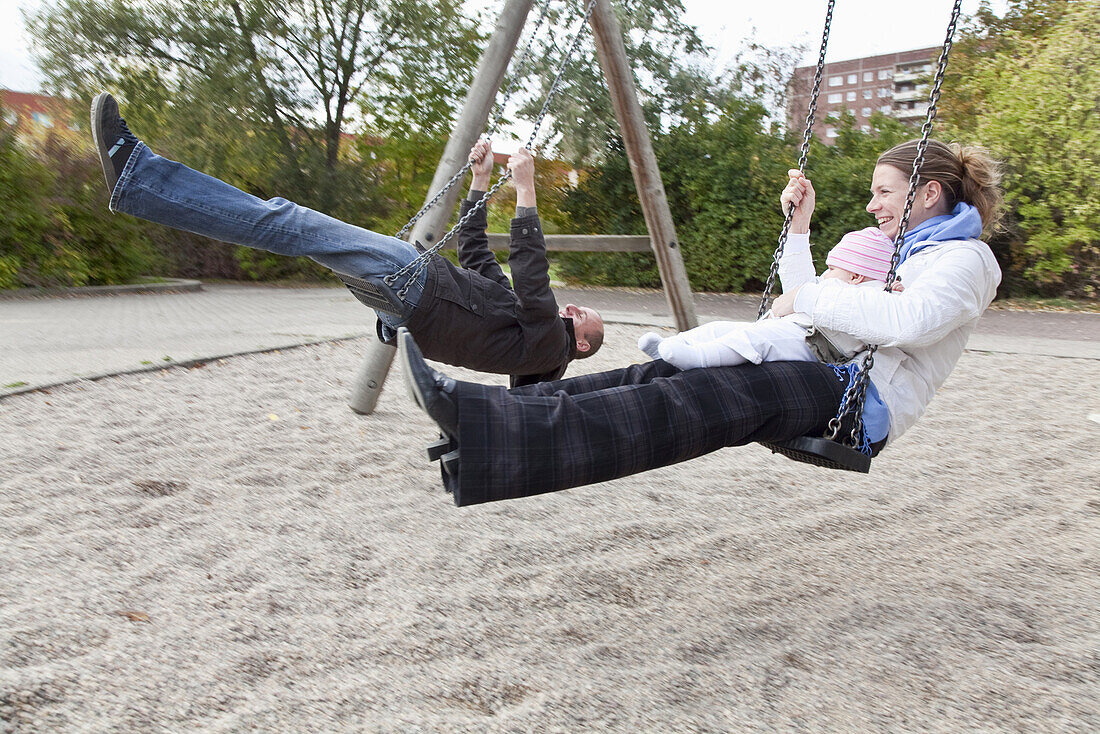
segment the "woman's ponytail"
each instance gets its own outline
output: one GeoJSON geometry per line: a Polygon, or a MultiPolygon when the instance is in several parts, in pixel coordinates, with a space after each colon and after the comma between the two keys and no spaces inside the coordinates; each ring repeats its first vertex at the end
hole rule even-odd
{"type": "MultiPolygon", "coordinates": [[[[919,185],[935,180],[941,184],[948,209],[953,209],[960,200],[975,207],[980,214],[984,229],[988,232],[994,229],[1000,218],[1003,201],[1003,193],[1000,186],[1001,176],[999,164],[982,148],[975,146],[963,146],[956,143],[947,144],[934,139],[928,141],[920,174],[919,185]]],[[[902,171],[907,177],[911,174],[919,140],[912,140],[900,144],[883,153],[877,160],[878,165],[889,165],[902,171]]]]}

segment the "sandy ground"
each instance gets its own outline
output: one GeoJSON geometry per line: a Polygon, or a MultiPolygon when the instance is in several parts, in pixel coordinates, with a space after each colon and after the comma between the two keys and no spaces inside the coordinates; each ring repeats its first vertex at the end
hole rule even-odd
{"type": "MultiPolygon", "coordinates": [[[[374,416],[355,416],[343,402],[366,341],[354,340],[62,387],[0,400],[0,732],[346,731],[887,732],[907,731],[1082,732],[1100,730],[1100,427],[1087,416],[1099,412],[1100,361],[967,353],[922,422],[859,477],[796,464],[756,446],[719,452],[689,463],[606,484],[505,503],[455,509],[421,448],[436,434],[405,393],[396,370],[374,416]]],[[[643,328],[627,327],[584,370],[611,368],[639,358],[632,344],[643,328]]]]}

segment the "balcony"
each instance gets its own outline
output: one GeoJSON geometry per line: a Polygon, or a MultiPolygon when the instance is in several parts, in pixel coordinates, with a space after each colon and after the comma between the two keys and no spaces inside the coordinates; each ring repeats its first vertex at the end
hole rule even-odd
{"type": "Polygon", "coordinates": [[[896,84],[900,83],[917,81],[926,78],[930,75],[931,70],[925,71],[900,71],[895,72],[893,79],[896,84]]]}
{"type": "Polygon", "coordinates": [[[893,115],[898,119],[904,121],[910,121],[926,117],[929,105],[926,103],[918,105],[911,109],[906,109],[896,108],[893,115]]]}
{"type": "Polygon", "coordinates": [[[896,102],[903,102],[923,100],[927,99],[928,95],[928,90],[924,88],[918,88],[918,89],[900,92],[894,92],[892,99],[896,102]]]}

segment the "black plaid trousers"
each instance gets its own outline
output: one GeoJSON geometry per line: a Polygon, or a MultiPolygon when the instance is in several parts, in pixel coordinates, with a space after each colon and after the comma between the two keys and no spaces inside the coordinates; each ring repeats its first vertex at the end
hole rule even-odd
{"type": "Polygon", "coordinates": [[[621,369],[512,389],[459,382],[453,394],[458,406],[460,459],[457,477],[444,473],[444,480],[458,506],[528,496],[614,479],[691,459],[724,447],[822,434],[838,408],[845,384],[829,366],[815,362],[777,362],[681,371],[661,359],[621,369]]]}

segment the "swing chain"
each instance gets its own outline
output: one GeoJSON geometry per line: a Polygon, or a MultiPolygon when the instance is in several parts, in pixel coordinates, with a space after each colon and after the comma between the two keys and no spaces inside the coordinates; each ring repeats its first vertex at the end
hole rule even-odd
{"type": "MultiPolygon", "coordinates": [[[[411,286],[426,268],[430,257],[438,253],[475,214],[486,206],[488,201],[511,177],[512,173],[508,169],[498,180],[440,240],[393,274],[384,277],[385,284],[392,286],[403,275],[411,271],[411,275],[396,295],[403,299],[411,286]]],[[[558,90],[566,68],[579,47],[583,37],[583,32],[592,14],[597,0],[590,0],[585,14],[569,48],[566,52],[551,84],[542,108],[535,120],[532,132],[525,146],[528,150],[532,148],[551,103],[558,90]]]]}
{"type": "MultiPolygon", "coordinates": [[[[492,138],[498,129],[503,119],[507,104],[515,90],[519,80],[521,71],[529,56],[535,39],[548,14],[550,6],[550,0],[544,0],[540,15],[519,60],[515,65],[516,71],[505,90],[496,115],[485,133],[485,137],[492,138]]],[[[394,236],[399,239],[404,237],[419,220],[440,201],[455,184],[465,176],[472,166],[472,162],[468,158],[463,166],[445,183],[433,198],[426,203],[421,208],[394,236]]]]}
{"type": "MultiPolygon", "coordinates": [[[[807,160],[820,90],[834,9],[835,0],[829,0],[817,65],[812,87],[808,112],[800,149],[798,169],[804,172],[807,160]]],[[[778,241],[778,246],[774,252],[769,274],[767,278],[758,311],[758,318],[762,318],[769,308],[770,294],[776,279],[780,260],[787,241],[790,227],[793,219],[794,205],[792,204],[786,213],[778,241]]]]}
{"type": "MultiPolygon", "coordinates": [[[[922,128],[922,135],[917,145],[906,201],[895,242],[895,246],[886,280],[885,291],[890,292],[897,276],[896,272],[904,245],[904,239],[920,178],[920,174],[932,129],[954,35],[961,10],[961,0],[955,1],[929,99],[929,107],[922,128]]],[[[853,427],[847,442],[851,447],[859,447],[863,431],[863,407],[871,369],[879,345],[870,345],[855,378],[847,389],[837,414],[828,424],[828,432],[825,437],[831,440],[837,439],[844,416],[854,411],[853,427]]]]}
{"type": "MultiPolygon", "coordinates": [[[[868,351],[855,377],[847,387],[837,413],[829,422],[827,431],[823,438],[837,442],[844,417],[853,412],[853,408],[864,404],[866,391],[869,380],[870,371],[874,363],[874,355],[877,350],[877,346],[871,346],[868,351]]],[[[863,431],[862,410],[855,413],[852,429],[848,437],[840,442],[858,449],[862,444],[863,431]]]]}
{"type": "Polygon", "coordinates": [[[574,37],[570,46],[567,50],[552,82],[543,105],[534,122],[534,128],[525,147],[531,150],[544,118],[548,112],[552,100],[557,93],[562,78],[567,67],[578,49],[583,38],[583,30],[587,25],[596,5],[597,0],[590,0],[577,32],[574,37]]]}
{"type": "Polygon", "coordinates": [[[944,44],[938,62],[937,69],[929,96],[929,105],[922,128],[922,136],[918,143],[904,209],[895,241],[895,247],[886,281],[885,289],[890,290],[896,279],[896,269],[900,262],[901,254],[904,248],[904,240],[912,207],[915,202],[916,191],[920,184],[920,174],[937,110],[942,84],[944,80],[949,54],[953,44],[953,38],[961,9],[961,0],[955,1],[944,44]]]}
{"type": "Polygon", "coordinates": [[[432,256],[445,246],[464,225],[480,210],[484,208],[490,197],[498,191],[511,177],[511,172],[507,171],[498,180],[469,210],[433,247],[421,253],[415,258],[396,272],[383,278],[386,284],[392,286],[404,273],[412,272],[405,284],[397,293],[398,297],[404,299],[413,283],[417,280],[432,256]]]}

